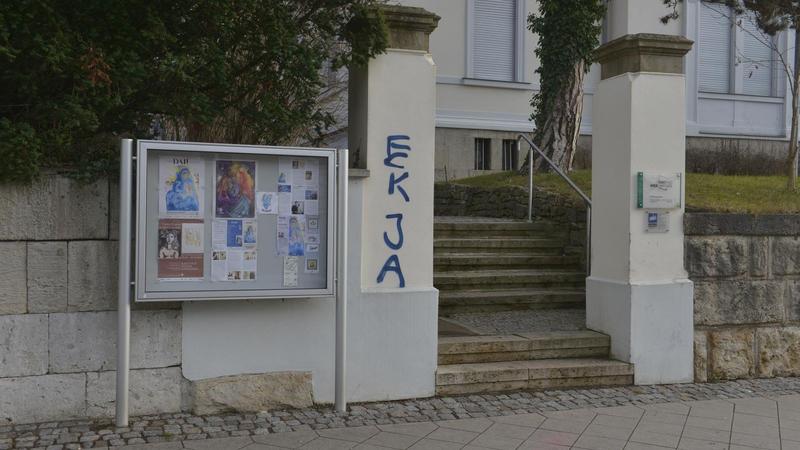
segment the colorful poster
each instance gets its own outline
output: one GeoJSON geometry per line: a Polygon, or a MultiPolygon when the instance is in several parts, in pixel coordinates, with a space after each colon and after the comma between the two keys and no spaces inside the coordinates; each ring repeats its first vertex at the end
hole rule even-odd
{"type": "Polygon", "coordinates": [[[179,217],[184,216],[195,217],[203,215],[203,202],[205,186],[204,160],[197,158],[170,156],[160,156],[159,161],[159,217],[179,217]]]}
{"type": "Polygon", "coordinates": [[[289,223],[288,230],[289,234],[288,241],[288,256],[304,256],[305,252],[305,247],[306,225],[305,216],[293,215],[289,217],[289,223]]]}
{"type": "Polygon", "coordinates": [[[216,181],[215,212],[216,218],[255,218],[255,183],[256,163],[251,161],[216,160],[216,181]]]}
{"type": "Polygon", "coordinates": [[[243,237],[242,233],[243,229],[241,220],[228,220],[226,228],[227,229],[226,236],[226,246],[229,248],[239,248],[243,246],[243,237]]]}
{"type": "Polygon", "coordinates": [[[278,214],[278,194],[275,192],[257,192],[257,214],[278,214]]]}
{"type": "Polygon", "coordinates": [[[203,219],[160,219],[158,229],[158,258],[157,277],[162,281],[186,281],[203,279],[203,219]]]}

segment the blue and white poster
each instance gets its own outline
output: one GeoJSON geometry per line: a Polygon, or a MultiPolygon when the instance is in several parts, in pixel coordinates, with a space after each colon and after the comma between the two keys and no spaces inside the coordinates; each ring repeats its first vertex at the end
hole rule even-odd
{"type": "Polygon", "coordinates": [[[159,217],[202,217],[203,211],[205,184],[204,161],[186,156],[166,156],[160,157],[159,166],[159,217]]]}

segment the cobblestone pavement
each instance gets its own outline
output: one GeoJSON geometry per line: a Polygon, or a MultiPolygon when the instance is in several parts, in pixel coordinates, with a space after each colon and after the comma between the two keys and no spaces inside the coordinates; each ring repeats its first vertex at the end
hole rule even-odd
{"type": "Polygon", "coordinates": [[[448,318],[482,335],[497,335],[543,331],[570,331],[586,329],[585,309],[558,309],[556,310],[542,310],[469,313],[452,314],[448,318]]]}
{"type": "Polygon", "coordinates": [[[352,405],[346,414],[335,413],[329,408],[273,411],[256,414],[217,416],[195,416],[187,414],[170,414],[133,418],[129,428],[116,428],[108,421],[77,421],[0,426],[0,448],[73,449],[124,446],[128,449],[219,449],[332,448],[406,448],[447,450],[464,447],[500,450],[547,448],[648,448],[699,448],[800,450],[800,378],[778,378],[707,384],[691,384],[475,395],[352,405]]]}

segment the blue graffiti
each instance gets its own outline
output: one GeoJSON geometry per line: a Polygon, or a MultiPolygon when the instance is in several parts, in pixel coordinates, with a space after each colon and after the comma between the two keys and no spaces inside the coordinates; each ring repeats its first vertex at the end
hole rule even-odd
{"type": "Polygon", "coordinates": [[[395,254],[391,254],[384,264],[378,276],[377,281],[378,283],[382,283],[385,277],[388,272],[395,272],[399,279],[399,287],[401,288],[405,287],[405,280],[400,265],[399,257],[395,254]]]}
{"type": "Polygon", "coordinates": [[[404,238],[402,226],[403,213],[397,213],[395,214],[390,214],[386,215],[386,219],[396,219],[396,227],[398,235],[398,239],[397,243],[393,243],[390,239],[387,232],[383,232],[383,239],[385,244],[390,248],[394,250],[399,250],[403,245],[404,238]]]}
{"type": "MultiPolygon", "coordinates": [[[[408,158],[412,147],[406,143],[402,143],[397,141],[410,141],[409,135],[389,135],[387,138],[386,157],[383,162],[386,167],[400,169],[404,169],[404,166],[393,161],[398,158],[408,158]]],[[[400,250],[404,243],[404,237],[402,225],[403,213],[393,213],[385,215],[386,219],[395,220],[395,227],[398,239],[394,242],[387,231],[383,231],[383,241],[388,248],[394,251],[400,250]]],[[[401,268],[399,256],[394,252],[387,259],[380,270],[377,279],[377,283],[383,283],[387,273],[392,272],[396,274],[399,280],[399,288],[405,287],[405,279],[401,268]]],[[[411,202],[407,191],[399,184],[410,177],[409,172],[405,171],[397,177],[395,172],[390,173],[388,183],[388,196],[394,195],[396,191],[402,196],[405,202],[411,202]]]]}
{"type": "Polygon", "coordinates": [[[390,174],[388,189],[388,194],[393,195],[396,189],[400,193],[406,202],[411,201],[407,193],[404,188],[399,184],[410,176],[408,172],[404,172],[400,177],[396,178],[394,173],[390,174]]]}
{"type": "Polygon", "coordinates": [[[409,145],[399,143],[394,141],[403,140],[410,140],[409,136],[403,135],[391,135],[387,137],[387,143],[386,152],[387,156],[384,160],[384,166],[403,169],[404,167],[393,162],[395,158],[408,158],[408,154],[400,150],[411,151],[411,149],[409,145]],[[399,151],[393,152],[393,149],[399,151]]]}

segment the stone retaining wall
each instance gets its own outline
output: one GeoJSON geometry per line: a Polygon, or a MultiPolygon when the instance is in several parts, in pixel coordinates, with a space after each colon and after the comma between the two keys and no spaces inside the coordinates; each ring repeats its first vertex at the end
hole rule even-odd
{"type": "Polygon", "coordinates": [[[800,215],[757,216],[741,214],[690,213],[685,215],[685,262],[690,278],[694,281],[695,347],[695,377],[697,381],[800,375],[800,215]]]}
{"type": "MultiPolygon", "coordinates": [[[[0,422],[9,421],[18,423],[82,417],[110,417],[114,412],[116,349],[117,230],[117,188],[104,180],[85,186],[59,174],[48,174],[30,187],[0,186],[0,343],[0,422]]],[[[181,305],[163,304],[135,308],[132,313],[131,366],[131,410],[133,414],[143,414],[180,411],[184,407],[182,392],[185,381],[181,374],[181,305]]]]}

